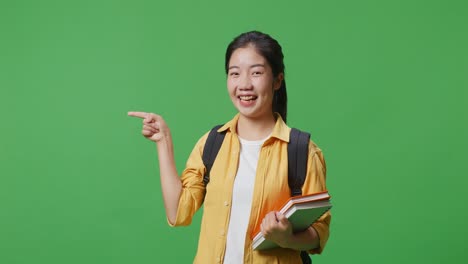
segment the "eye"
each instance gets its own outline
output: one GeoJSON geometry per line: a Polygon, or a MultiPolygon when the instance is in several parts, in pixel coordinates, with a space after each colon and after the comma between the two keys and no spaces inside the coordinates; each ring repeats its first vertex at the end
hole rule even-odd
{"type": "Polygon", "coordinates": [[[230,71],[229,76],[235,77],[239,75],[239,73],[237,72],[231,72],[230,71]]]}
{"type": "Polygon", "coordinates": [[[262,75],[262,72],[260,71],[254,71],[252,74],[252,75],[257,76],[262,75]]]}

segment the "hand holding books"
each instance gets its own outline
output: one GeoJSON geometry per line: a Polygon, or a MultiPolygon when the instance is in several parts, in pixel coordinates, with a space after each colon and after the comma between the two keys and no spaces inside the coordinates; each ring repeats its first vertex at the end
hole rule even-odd
{"type": "Polygon", "coordinates": [[[282,236],[305,230],[331,208],[330,197],[327,191],[309,195],[291,197],[279,210],[279,213],[271,212],[265,216],[262,226],[257,227],[257,231],[253,239],[253,250],[259,250],[268,249],[281,246],[272,241],[284,241],[282,236]],[[274,234],[265,234],[266,238],[263,234],[261,229],[273,226],[274,225],[276,232],[271,232],[274,234]],[[291,230],[289,234],[287,230],[291,230]]]}
{"type": "Polygon", "coordinates": [[[280,242],[288,243],[289,238],[293,235],[293,231],[291,223],[288,220],[282,213],[273,211],[267,214],[264,218],[261,225],[261,232],[266,240],[269,240],[282,247],[284,247],[280,242]]]}

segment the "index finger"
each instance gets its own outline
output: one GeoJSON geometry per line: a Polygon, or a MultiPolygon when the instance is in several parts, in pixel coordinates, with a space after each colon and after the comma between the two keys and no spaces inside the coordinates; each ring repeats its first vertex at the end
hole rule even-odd
{"type": "Polygon", "coordinates": [[[146,118],[148,115],[148,113],[144,112],[128,112],[128,116],[143,118],[146,118]]]}

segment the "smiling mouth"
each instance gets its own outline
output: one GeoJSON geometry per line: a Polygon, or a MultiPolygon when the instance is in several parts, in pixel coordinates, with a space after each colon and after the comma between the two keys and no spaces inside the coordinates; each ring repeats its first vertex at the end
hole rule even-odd
{"type": "Polygon", "coordinates": [[[257,97],[252,95],[248,95],[250,96],[239,96],[238,98],[243,101],[252,101],[256,99],[257,99],[257,97]]]}

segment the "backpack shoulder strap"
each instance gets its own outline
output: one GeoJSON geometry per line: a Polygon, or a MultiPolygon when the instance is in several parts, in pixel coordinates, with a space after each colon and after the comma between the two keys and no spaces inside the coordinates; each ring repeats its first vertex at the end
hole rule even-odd
{"type": "Polygon", "coordinates": [[[205,187],[209,183],[210,177],[210,172],[223,141],[225,136],[225,132],[219,133],[216,131],[223,125],[218,125],[211,129],[209,133],[206,143],[205,142],[202,158],[203,162],[205,166],[206,170],[203,180],[205,187]]]}
{"type": "Polygon", "coordinates": [[[292,127],[290,134],[290,140],[288,144],[288,182],[291,192],[291,196],[295,196],[302,195],[302,187],[304,183],[306,175],[307,170],[308,148],[309,143],[310,139],[310,134],[299,130],[292,127]]]}
{"type": "MultiPolygon", "coordinates": [[[[306,175],[307,169],[308,150],[308,146],[310,139],[310,134],[306,132],[303,132],[297,129],[292,128],[290,134],[290,140],[288,144],[288,182],[291,192],[291,196],[297,196],[302,195],[302,187],[304,183],[306,175]]],[[[306,251],[301,251],[301,255],[302,263],[307,264],[311,264],[312,261],[309,255],[306,251]]]]}

